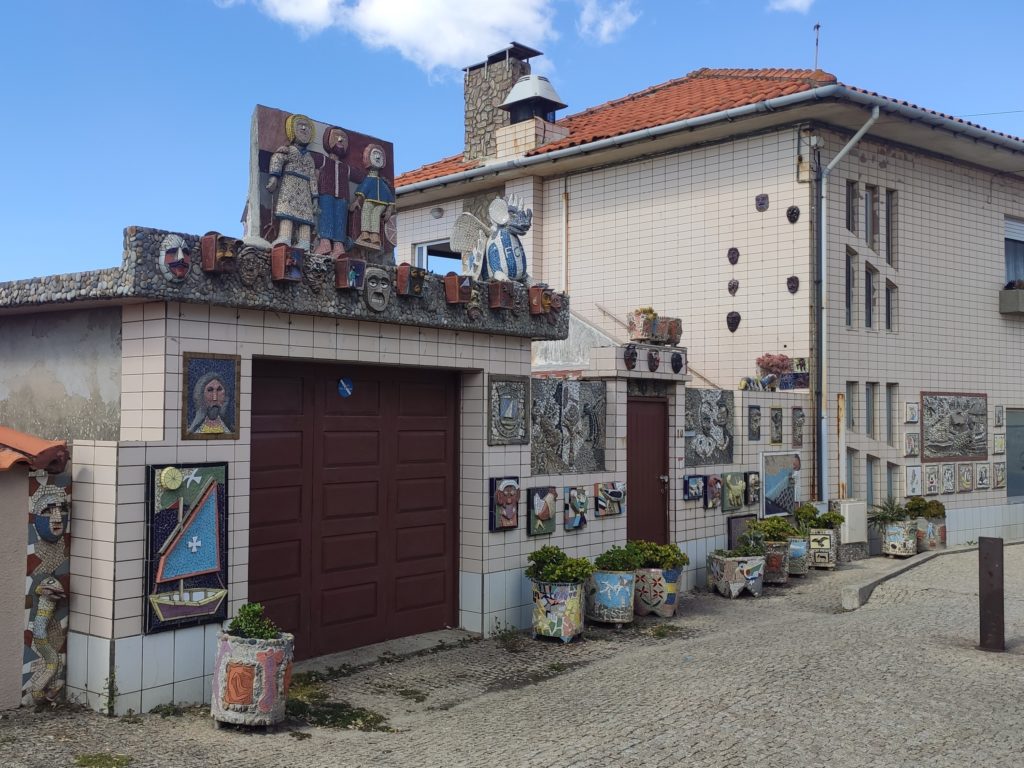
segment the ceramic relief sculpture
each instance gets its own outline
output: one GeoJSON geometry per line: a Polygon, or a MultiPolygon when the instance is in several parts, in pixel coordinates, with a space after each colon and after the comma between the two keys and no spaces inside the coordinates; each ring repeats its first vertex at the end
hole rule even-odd
{"type": "Polygon", "coordinates": [[[633,607],[636,614],[642,616],[652,614],[665,618],[671,617],[676,613],[682,588],[683,569],[640,568],[636,572],[636,577],[633,607]]]}
{"type": "Polygon", "coordinates": [[[746,480],[743,472],[731,472],[722,474],[723,486],[722,511],[728,513],[742,508],[745,503],[746,480]]]}
{"type": "Polygon", "coordinates": [[[745,472],[746,492],[746,496],[745,501],[747,505],[760,505],[761,501],[761,477],[759,472],[745,472]]]}
{"type": "Polygon", "coordinates": [[[228,572],[227,556],[228,486],[226,462],[216,464],[152,465],[147,468],[147,491],[144,632],[149,633],[223,620],[227,617],[228,572]]]}
{"type": "Polygon", "coordinates": [[[983,394],[927,392],[921,393],[922,430],[922,458],[924,462],[947,460],[960,461],[983,460],[988,457],[988,427],[987,396],[983,394]]]}
{"type": "Polygon", "coordinates": [[[799,474],[801,466],[800,454],[794,452],[790,453],[770,453],[762,455],[762,478],[764,486],[764,516],[792,514],[799,501],[799,474]]]}
{"type": "Polygon", "coordinates": [[[989,463],[981,463],[976,466],[975,487],[978,490],[989,490],[991,487],[991,468],[989,463]]]}
{"type": "Polygon", "coordinates": [[[798,276],[791,276],[787,278],[786,283],[787,289],[790,293],[795,295],[799,289],[800,281],[798,276]]]}
{"type": "Polygon", "coordinates": [[[634,370],[636,366],[638,358],[638,352],[635,344],[627,344],[623,350],[623,362],[627,370],[634,370]]]}
{"type": "Polygon", "coordinates": [[[993,489],[1002,489],[1006,487],[1007,476],[1006,463],[1004,462],[995,462],[993,465],[993,489]]]}
{"type": "Polygon", "coordinates": [[[303,278],[305,258],[305,251],[300,248],[281,243],[274,245],[271,251],[271,278],[277,283],[295,283],[302,282],[303,278]]]}
{"type": "Polygon", "coordinates": [[[560,510],[558,490],[555,486],[547,486],[528,489],[528,507],[527,532],[528,536],[550,535],[555,531],[557,515],[560,510]]]}
{"type": "Polygon", "coordinates": [[[920,404],[916,402],[905,402],[905,423],[911,424],[915,424],[919,423],[920,411],[920,404]]]}
{"type": "Polygon", "coordinates": [[[728,291],[731,296],[735,296],[738,291],[739,287],[739,281],[735,279],[731,279],[728,283],[727,287],[728,291]]]}
{"type": "Polygon", "coordinates": [[[751,376],[745,376],[741,378],[737,388],[741,390],[758,391],[775,391],[779,388],[780,378],[777,374],[770,373],[759,377],[751,376]]]}
{"type": "Polygon", "coordinates": [[[163,238],[159,251],[159,269],[164,278],[171,283],[181,283],[188,277],[191,267],[191,252],[184,239],[176,234],[168,234],[163,238]]]}
{"type": "Polygon", "coordinates": [[[783,440],[783,408],[770,408],[770,442],[773,444],[782,444],[783,440]]]}
{"type": "Polygon", "coordinates": [[[805,422],[805,413],[802,407],[794,407],[792,410],[792,427],[793,431],[792,438],[792,447],[798,448],[803,446],[803,433],[805,422]]]}
{"type": "Polygon", "coordinates": [[[382,177],[381,173],[388,164],[388,153],[380,143],[370,143],[363,149],[363,165],[365,169],[365,176],[356,186],[350,206],[353,221],[352,231],[356,232],[355,243],[368,249],[372,252],[382,251],[392,239],[385,234],[386,221],[391,220],[395,209],[395,196],[392,188],[393,180],[382,177]]]}
{"type": "Polygon", "coordinates": [[[595,483],[594,493],[595,497],[595,516],[600,517],[619,515],[626,513],[626,484],[622,482],[595,483]]]}
{"type": "Polygon", "coordinates": [[[906,496],[920,496],[922,493],[922,470],[920,465],[915,465],[905,467],[906,475],[906,496]]]}
{"type": "Polygon", "coordinates": [[[917,544],[918,552],[925,552],[946,549],[947,531],[945,518],[932,518],[918,517],[917,522],[917,544]]]}
{"type": "Polygon", "coordinates": [[[936,495],[940,493],[940,466],[936,464],[929,464],[924,466],[924,495],[936,495]]]}
{"type": "Polygon", "coordinates": [[[527,279],[527,266],[526,255],[520,237],[528,232],[532,224],[533,210],[526,207],[521,198],[512,196],[507,198],[497,196],[490,204],[487,211],[492,225],[487,226],[468,211],[463,211],[456,220],[450,235],[451,248],[462,255],[462,274],[481,280],[489,279],[523,281],[527,279]]]}
{"type": "Polygon", "coordinates": [[[705,481],[705,477],[701,475],[688,475],[683,478],[683,484],[684,500],[703,500],[704,496],[705,481]]]}
{"type": "Polygon", "coordinates": [[[838,531],[826,528],[820,529],[813,528],[808,530],[808,547],[810,563],[812,567],[830,569],[836,567],[839,542],[838,531]]]}
{"type": "Polygon", "coordinates": [[[182,383],[181,436],[183,440],[201,440],[238,439],[239,410],[240,406],[240,356],[185,352],[182,361],[182,383]]]}
{"type": "Polygon", "coordinates": [[[956,493],[956,470],[954,464],[941,464],[941,494],[956,493]]]}
{"type": "Polygon", "coordinates": [[[280,637],[273,639],[244,638],[221,631],[218,636],[211,696],[211,714],[218,728],[223,723],[251,726],[268,726],[284,721],[287,697],[291,679],[294,653],[294,636],[283,632],[280,637]]]}
{"type": "Polygon", "coordinates": [[[974,490],[974,465],[969,463],[961,463],[957,465],[957,492],[970,492],[974,490]]]}
{"type": "Polygon", "coordinates": [[[789,570],[789,555],[790,545],[788,539],[784,541],[764,541],[764,556],[765,562],[763,579],[765,583],[781,585],[788,582],[789,570]]]}
{"type": "Polygon", "coordinates": [[[564,529],[570,531],[578,531],[587,525],[587,513],[589,502],[586,488],[581,486],[565,487],[563,491],[564,504],[563,517],[564,529]]]}
{"type": "Polygon", "coordinates": [[[711,475],[706,478],[704,488],[704,508],[709,510],[722,508],[723,492],[723,481],[720,475],[711,475]]]}
{"type": "Polygon", "coordinates": [[[687,365],[686,352],[685,351],[675,351],[671,353],[670,363],[672,371],[677,374],[685,372],[687,365]]]}
{"type": "Polygon", "coordinates": [[[761,437],[761,408],[757,405],[750,405],[748,408],[748,441],[760,441],[761,437]]]}
{"type": "Polygon", "coordinates": [[[916,457],[920,456],[920,434],[916,432],[905,433],[905,448],[904,457],[916,457]]]}
{"type": "Polygon", "coordinates": [[[681,339],[682,327],[682,319],[677,317],[662,317],[650,307],[645,307],[634,310],[627,317],[627,334],[630,341],[665,346],[676,346],[681,339]]]}
{"type": "Polygon", "coordinates": [[[636,571],[605,571],[597,570],[590,578],[586,586],[586,616],[588,620],[615,624],[620,626],[633,620],[636,571]]]}
{"type": "Polygon", "coordinates": [[[787,219],[791,224],[795,224],[799,220],[800,214],[800,210],[798,206],[793,205],[787,208],[786,215],[787,219]]]}
{"type": "Polygon", "coordinates": [[[43,470],[29,472],[28,525],[26,579],[18,588],[25,588],[26,626],[24,648],[22,654],[22,704],[39,705],[56,702],[63,698],[66,681],[66,641],[69,617],[70,575],[69,563],[70,547],[70,472],[52,475],[43,470]]]}
{"type": "Polygon", "coordinates": [[[423,298],[425,280],[427,273],[426,269],[415,267],[407,263],[401,263],[396,270],[396,294],[400,296],[406,297],[423,298]]]}
{"type": "Polygon", "coordinates": [[[740,253],[738,248],[734,247],[730,247],[727,251],[727,259],[730,265],[735,266],[738,262],[740,257],[740,253]]]}
{"type": "Polygon", "coordinates": [[[364,292],[364,299],[367,307],[376,312],[381,312],[386,309],[390,301],[392,290],[391,278],[389,272],[378,266],[367,266],[365,271],[364,292]]]}
{"type": "Polygon", "coordinates": [[[649,371],[656,372],[660,366],[661,360],[660,351],[651,349],[647,353],[647,363],[649,371]]]}
{"type": "Polygon", "coordinates": [[[703,389],[687,387],[685,391],[685,463],[687,467],[733,463],[734,439],[733,425],[734,417],[734,396],[732,392],[718,389],[703,389]]]}
{"type": "Polygon", "coordinates": [[[344,255],[352,243],[348,230],[350,186],[351,171],[346,159],[349,143],[348,134],[339,127],[331,126],[324,132],[322,140],[324,153],[314,156],[318,172],[318,203],[317,234],[319,239],[315,251],[318,255],[330,255],[334,260],[344,255]]]}
{"type": "Polygon", "coordinates": [[[553,583],[533,581],[532,593],[533,605],[533,629],[535,636],[555,637],[567,643],[583,632],[583,583],[553,583]]]}
{"type": "Polygon", "coordinates": [[[520,496],[519,477],[506,477],[504,478],[493,478],[489,480],[490,504],[489,531],[494,532],[511,530],[518,527],[518,516],[520,496]]]}
{"type": "Polygon", "coordinates": [[[1000,428],[1004,426],[1004,406],[999,405],[994,407],[994,427],[1000,428]]]}
{"type": "Polygon", "coordinates": [[[533,475],[545,475],[605,471],[605,449],[607,398],[605,382],[554,378],[536,378],[531,383],[531,466],[533,475]]]}
{"type": "Polygon", "coordinates": [[[769,206],[769,195],[765,193],[756,195],[755,200],[755,209],[759,212],[764,212],[768,210],[769,206]]]}
{"type": "Polygon", "coordinates": [[[993,454],[1000,455],[1005,454],[1006,450],[1006,433],[995,433],[993,436],[993,454]]]}
{"type": "Polygon", "coordinates": [[[203,235],[200,242],[201,256],[201,268],[204,272],[212,274],[221,274],[233,272],[237,270],[239,255],[244,245],[242,241],[222,235],[214,230],[203,235]]]}
{"type": "Polygon", "coordinates": [[[724,596],[735,599],[745,590],[755,597],[762,595],[765,561],[763,556],[739,557],[730,557],[714,553],[707,556],[706,580],[709,589],[714,589],[724,596]]]}
{"type": "Polygon", "coordinates": [[[529,443],[529,433],[527,427],[527,405],[529,401],[530,377],[497,375],[488,375],[488,445],[520,445],[529,443]]]}
{"type": "Polygon", "coordinates": [[[727,315],[726,320],[726,324],[729,331],[733,333],[738,329],[741,321],[741,316],[739,312],[731,311],[727,315]]]}
{"type": "Polygon", "coordinates": [[[477,323],[481,321],[483,317],[483,303],[480,289],[477,285],[473,285],[471,289],[470,299],[466,304],[466,315],[470,322],[477,323]]]}
{"type": "Polygon", "coordinates": [[[316,136],[316,128],[311,119],[304,115],[294,114],[286,117],[285,130],[288,144],[279,146],[270,158],[266,188],[274,197],[273,213],[277,231],[274,245],[294,246],[303,251],[310,250],[312,231],[315,224],[318,194],[318,176],[313,155],[309,150],[309,144],[316,136]]]}
{"type": "Polygon", "coordinates": [[[352,257],[341,257],[335,263],[335,286],[340,289],[364,290],[367,265],[365,260],[352,257]]]}

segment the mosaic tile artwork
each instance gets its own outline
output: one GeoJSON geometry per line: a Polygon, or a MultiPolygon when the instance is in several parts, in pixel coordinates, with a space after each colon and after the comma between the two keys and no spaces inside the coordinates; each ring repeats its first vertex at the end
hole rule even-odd
{"type": "Polygon", "coordinates": [[[704,509],[721,509],[723,498],[723,482],[721,477],[717,475],[711,475],[706,478],[704,490],[704,509]]]}
{"type": "Polygon", "coordinates": [[[527,405],[529,401],[530,379],[525,376],[510,376],[488,375],[489,393],[488,420],[488,445],[503,445],[526,444],[530,441],[527,425],[527,405]]]}
{"type": "Polygon", "coordinates": [[[228,514],[228,483],[226,463],[180,465],[150,465],[147,469],[147,488],[144,632],[148,634],[161,631],[224,620],[227,616],[228,554],[227,528],[228,514]]]}
{"type": "Polygon", "coordinates": [[[910,433],[905,433],[905,457],[916,457],[920,456],[920,434],[916,432],[912,432],[910,433]]]}
{"type": "Polygon", "coordinates": [[[734,392],[715,389],[702,389],[686,387],[685,394],[685,462],[688,467],[718,464],[729,464],[733,462],[734,444],[733,422],[734,418],[734,392]]]}
{"type": "Polygon", "coordinates": [[[799,502],[799,475],[801,467],[800,453],[788,452],[786,453],[770,453],[762,454],[762,471],[764,502],[764,516],[792,514],[799,502]]]}
{"type": "Polygon", "coordinates": [[[240,396],[240,356],[187,352],[183,354],[182,377],[181,436],[183,440],[201,440],[238,439],[240,396]]]}
{"type": "Polygon", "coordinates": [[[974,465],[970,463],[961,463],[957,465],[957,493],[970,492],[974,490],[974,465]]]}
{"type": "Polygon", "coordinates": [[[726,513],[732,512],[742,508],[745,504],[746,481],[743,472],[729,472],[722,475],[723,483],[722,511],[726,513]]]}
{"type": "Polygon", "coordinates": [[[782,444],[783,440],[783,408],[770,408],[770,442],[773,444],[782,444]]]}
{"type": "Polygon", "coordinates": [[[626,623],[632,622],[634,611],[635,572],[596,571],[586,584],[586,619],[620,625],[626,623]]]}
{"type": "Polygon", "coordinates": [[[583,617],[584,613],[583,584],[567,584],[538,582],[534,581],[532,589],[533,607],[533,630],[535,635],[559,638],[563,642],[569,642],[583,631],[583,617]]]}
{"type": "Polygon", "coordinates": [[[66,679],[66,641],[69,617],[70,575],[69,563],[70,541],[71,477],[69,472],[51,476],[42,470],[29,473],[28,524],[26,578],[17,588],[25,588],[26,625],[22,669],[22,704],[27,705],[43,705],[59,701],[63,695],[66,679]]]}
{"type": "Polygon", "coordinates": [[[992,453],[999,455],[1005,454],[1006,450],[1006,433],[995,433],[993,436],[993,449],[992,453]]]}
{"type": "Polygon", "coordinates": [[[489,482],[490,503],[489,530],[493,532],[512,530],[518,527],[518,515],[520,496],[520,486],[518,477],[506,477],[502,478],[491,478],[489,482]]]}
{"type": "Polygon", "coordinates": [[[496,279],[523,282],[527,277],[527,261],[525,251],[520,239],[532,226],[533,213],[518,196],[495,197],[488,206],[489,223],[484,223],[468,211],[463,211],[455,221],[449,238],[452,249],[460,253],[462,257],[462,274],[480,280],[496,279]]]}
{"type": "Polygon", "coordinates": [[[941,494],[955,493],[957,489],[957,476],[955,464],[941,464],[941,494]]]}
{"type": "Polygon", "coordinates": [[[995,462],[993,465],[993,489],[1002,489],[1006,487],[1007,477],[1006,462],[995,462]]]}
{"type": "Polygon", "coordinates": [[[527,534],[531,536],[550,535],[555,531],[557,516],[560,509],[558,493],[558,489],[553,486],[529,488],[528,492],[528,505],[527,534]]]}
{"type": "Polygon", "coordinates": [[[991,471],[991,465],[988,463],[981,463],[976,466],[975,488],[978,490],[989,490],[992,484],[991,471]]]}
{"type": "Polygon", "coordinates": [[[181,283],[189,276],[191,269],[191,251],[186,242],[179,234],[167,234],[161,242],[159,250],[158,267],[161,274],[169,283],[181,283]]]}
{"type": "Polygon", "coordinates": [[[285,719],[285,708],[292,676],[294,652],[294,636],[283,632],[278,638],[257,640],[235,636],[222,631],[218,635],[211,694],[211,715],[216,721],[248,726],[266,726],[278,723],[285,719]]]}
{"type": "Polygon", "coordinates": [[[1004,406],[999,405],[994,407],[994,427],[1000,428],[1004,426],[1004,406]]]}
{"type": "Polygon", "coordinates": [[[800,407],[794,407],[792,410],[792,427],[793,431],[792,438],[792,447],[798,448],[803,446],[803,436],[805,421],[806,421],[804,409],[800,407]]]}
{"type": "Polygon", "coordinates": [[[922,493],[922,471],[920,465],[914,465],[905,467],[906,475],[906,496],[920,496],[922,493]]]}
{"type": "Polygon", "coordinates": [[[586,488],[581,486],[563,488],[564,500],[563,522],[565,531],[578,531],[585,527],[588,521],[586,516],[589,502],[586,488]]]}
{"type": "Polygon", "coordinates": [[[607,398],[605,382],[596,382],[561,379],[533,379],[531,386],[531,470],[534,475],[598,472],[605,470],[605,449],[607,398]]]}
{"type": "Polygon", "coordinates": [[[595,503],[595,517],[602,517],[626,514],[626,482],[606,482],[604,483],[595,483],[594,493],[595,503]]]}
{"type": "Polygon", "coordinates": [[[748,440],[754,442],[761,440],[761,407],[753,404],[748,407],[748,440]]]}
{"type": "Polygon", "coordinates": [[[935,495],[940,493],[941,489],[940,470],[940,466],[936,464],[930,464],[924,466],[924,491],[925,495],[935,495]]]}
{"type": "Polygon", "coordinates": [[[637,568],[633,608],[636,614],[642,616],[653,614],[665,618],[671,617],[676,613],[680,603],[681,585],[683,573],[682,569],[637,568]]]}
{"type": "Polygon", "coordinates": [[[910,424],[915,424],[919,423],[920,409],[920,404],[916,402],[905,402],[905,423],[910,424]]]}
{"type": "Polygon", "coordinates": [[[684,500],[703,500],[706,480],[705,476],[701,475],[689,475],[684,477],[683,482],[684,500]]]}
{"type": "Polygon", "coordinates": [[[706,582],[709,589],[714,589],[724,596],[736,599],[745,589],[756,597],[762,595],[764,578],[765,560],[763,556],[741,557],[727,557],[709,553],[706,560],[706,582]]]}
{"type": "Polygon", "coordinates": [[[761,502],[761,477],[759,472],[745,472],[746,492],[746,504],[759,506],[761,502]]]}
{"type": "Polygon", "coordinates": [[[983,394],[922,392],[922,461],[954,460],[958,461],[985,460],[988,456],[988,429],[987,396],[983,394]]]}

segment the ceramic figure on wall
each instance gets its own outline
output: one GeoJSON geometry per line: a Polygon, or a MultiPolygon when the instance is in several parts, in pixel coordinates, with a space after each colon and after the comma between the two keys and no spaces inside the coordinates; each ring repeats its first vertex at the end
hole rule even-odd
{"type": "Polygon", "coordinates": [[[800,210],[798,206],[793,205],[788,207],[786,213],[787,220],[792,224],[794,224],[799,220],[800,214],[800,210]]]}
{"type": "Polygon", "coordinates": [[[627,370],[634,370],[636,366],[638,358],[638,352],[635,344],[627,344],[623,350],[623,361],[624,365],[627,370]]]}
{"type": "Polygon", "coordinates": [[[423,268],[415,267],[407,263],[401,263],[396,269],[396,293],[400,296],[419,298],[423,298],[425,278],[427,274],[427,270],[423,268]]]}
{"type": "Polygon", "coordinates": [[[986,459],[988,455],[988,427],[987,396],[983,394],[922,392],[922,431],[923,435],[922,456],[924,461],[955,460],[969,461],[986,459]]]}
{"type": "Polygon", "coordinates": [[[799,501],[799,473],[802,465],[799,453],[790,453],[770,453],[762,455],[762,475],[764,486],[764,516],[792,514],[799,501]]]}
{"type": "Polygon", "coordinates": [[[716,389],[701,389],[687,387],[685,391],[685,461],[687,468],[715,464],[729,464],[733,463],[734,439],[733,427],[734,405],[733,392],[716,389]]]}
{"type": "Polygon", "coordinates": [[[596,483],[594,491],[595,497],[595,516],[600,517],[625,514],[626,510],[626,484],[622,482],[608,482],[604,483],[596,483]]]}
{"type": "Polygon", "coordinates": [[[511,530],[518,527],[518,515],[520,496],[519,477],[507,477],[505,478],[492,478],[489,483],[490,487],[490,523],[489,530],[493,532],[511,530]]]}
{"type": "Polygon", "coordinates": [[[740,257],[740,253],[738,248],[734,247],[730,247],[727,251],[727,259],[730,265],[735,266],[738,262],[740,257]]]}
{"type": "Polygon", "coordinates": [[[739,326],[742,318],[739,312],[731,311],[727,314],[726,323],[728,329],[731,333],[735,333],[739,326]]]}
{"type": "Polygon", "coordinates": [[[550,378],[537,378],[531,382],[531,466],[533,475],[561,474],[604,471],[607,399],[605,382],[550,378]]]}
{"type": "Polygon", "coordinates": [[[794,275],[787,278],[786,283],[787,289],[790,293],[795,295],[798,292],[800,283],[799,277],[794,275]]]}
{"type": "Polygon", "coordinates": [[[346,159],[349,143],[348,135],[343,129],[333,126],[324,131],[322,143],[325,153],[314,158],[318,167],[318,195],[319,213],[317,223],[317,232],[319,239],[316,250],[316,254],[329,255],[336,259],[344,255],[351,242],[348,232],[350,182],[350,169],[346,159]]]}
{"type": "Polygon", "coordinates": [[[660,352],[657,350],[650,349],[647,354],[647,362],[649,371],[656,372],[660,366],[661,360],[660,352]]]}
{"type": "Polygon", "coordinates": [[[994,427],[1000,428],[1004,426],[1004,406],[999,405],[994,407],[994,427]]]}
{"type": "Polygon", "coordinates": [[[792,410],[792,422],[793,426],[792,443],[792,447],[797,448],[802,447],[803,443],[803,431],[805,423],[805,414],[803,408],[795,406],[792,410]]]}
{"type": "Polygon", "coordinates": [[[905,457],[918,457],[920,454],[920,434],[916,432],[905,433],[905,457]]]}
{"type": "Polygon", "coordinates": [[[748,441],[761,441],[761,407],[753,404],[748,407],[748,441]]]}
{"type": "Polygon", "coordinates": [[[747,505],[760,505],[761,499],[761,478],[759,472],[745,472],[746,492],[746,498],[745,500],[747,505]]]}
{"type": "Polygon", "coordinates": [[[184,353],[182,367],[182,440],[211,439],[238,439],[240,368],[240,356],[206,353],[184,353]]]}
{"type": "Polygon", "coordinates": [[[175,283],[181,283],[188,277],[191,267],[191,253],[185,241],[181,236],[174,234],[169,234],[164,237],[159,250],[159,268],[161,273],[168,282],[175,283]]]}
{"type": "Polygon", "coordinates": [[[703,500],[706,477],[701,475],[689,475],[684,477],[684,500],[703,500]]]}
{"type": "Polygon", "coordinates": [[[920,496],[922,492],[922,473],[920,465],[906,466],[906,496],[920,496]]]}
{"type": "Polygon", "coordinates": [[[529,536],[548,535],[552,534],[555,529],[558,510],[558,489],[553,486],[530,488],[528,494],[529,505],[527,533],[529,536]]]}
{"type": "Polygon", "coordinates": [[[238,258],[244,243],[240,240],[227,237],[215,231],[205,233],[200,241],[201,255],[201,267],[204,272],[215,274],[222,274],[236,271],[238,264],[238,258]]]}
{"type": "Polygon", "coordinates": [[[704,489],[704,509],[720,509],[722,505],[723,489],[723,482],[721,477],[717,475],[711,475],[706,478],[704,489]]]}
{"type": "Polygon", "coordinates": [[[146,542],[144,632],[148,633],[224,620],[227,616],[227,557],[228,483],[226,462],[217,464],[151,465],[147,471],[147,537],[146,542]]]}
{"type": "Polygon", "coordinates": [[[929,464],[924,466],[924,491],[925,495],[935,495],[940,493],[940,467],[936,464],[929,464]]]}
{"type": "Polygon", "coordinates": [[[957,488],[957,478],[956,469],[954,464],[941,464],[941,493],[945,494],[950,493],[955,493],[957,488]]]}
{"type": "Polygon", "coordinates": [[[993,436],[993,454],[1001,455],[1006,453],[1006,433],[995,433],[993,436]]]}
{"type": "Polygon", "coordinates": [[[69,619],[70,571],[69,565],[70,545],[70,473],[50,475],[44,470],[29,472],[28,532],[25,588],[26,626],[23,655],[22,704],[36,706],[56,702],[63,696],[66,679],[66,639],[69,619]]]}
{"type": "Polygon", "coordinates": [[[390,275],[388,271],[378,266],[367,266],[365,271],[364,298],[366,304],[372,311],[381,312],[387,308],[391,298],[392,288],[390,275]]]}
{"type": "Polygon", "coordinates": [[[674,373],[678,374],[686,371],[687,365],[686,350],[672,352],[670,360],[671,369],[674,373]]]}
{"type": "Polygon", "coordinates": [[[525,376],[506,376],[493,374],[488,376],[489,395],[488,416],[488,445],[503,445],[526,444],[530,441],[527,426],[527,404],[529,400],[530,378],[525,376]]]}
{"type": "Polygon", "coordinates": [[[350,206],[353,216],[353,221],[358,222],[358,234],[354,242],[373,251],[380,251],[386,246],[385,239],[382,235],[386,219],[390,218],[394,212],[395,200],[394,193],[387,179],[381,177],[381,173],[387,164],[387,155],[384,147],[379,144],[370,144],[365,147],[363,154],[363,163],[366,169],[366,176],[357,186],[350,206]]]}
{"type": "Polygon", "coordinates": [[[957,475],[958,479],[957,492],[969,492],[974,490],[974,465],[970,463],[961,463],[957,465],[957,475]]]}
{"type": "Polygon", "coordinates": [[[464,211],[456,220],[450,236],[451,248],[462,255],[462,274],[481,280],[487,279],[525,281],[527,274],[526,254],[520,239],[531,227],[533,213],[520,198],[513,196],[508,198],[496,197],[487,209],[491,223],[489,228],[471,213],[464,211]]]}
{"type": "Polygon", "coordinates": [[[271,157],[268,172],[270,177],[266,186],[267,191],[275,195],[273,211],[278,233],[274,244],[294,245],[304,251],[309,251],[312,229],[316,222],[318,203],[318,176],[313,155],[309,150],[309,144],[316,136],[316,129],[311,119],[302,114],[293,114],[286,119],[285,128],[288,144],[278,147],[271,157]]]}
{"type": "Polygon", "coordinates": [[[340,289],[347,289],[364,290],[367,264],[364,259],[359,259],[347,256],[343,256],[335,261],[335,286],[340,289]]]}
{"type": "Polygon", "coordinates": [[[731,296],[735,296],[738,291],[739,287],[739,281],[735,279],[731,279],[728,283],[727,290],[731,296]]]}
{"type": "Polygon", "coordinates": [[[989,463],[981,463],[976,466],[975,488],[978,490],[989,490],[991,487],[991,469],[989,463]]]}
{"type": "Polygon", "coordinates": [[[743,473],[739,472],[723,473],[723,491],[722,510],[727,513],[743,508],[745,501],[746,481],[743,473]]]}
{"type": "Polygon", "coordinates": [[[919,423],[920,405],[916,402],[905,402],[905,423],[912,424],[919,423]]]}
{"type": "Polygon", "coordinates": [[[280,243],[274,245],[271,252],[271,278],[277,283],[295,283],[302,282],[306,252],[300,248],[280,243]]]}
{"type": "Polygon", "coordinates": [[[755,196],[755,209],[759,212],[764,212],[768,210],[770,202],[769,201],[769,195],[766,193],[762,193],[755,196]]]}
{"type": "Polygon", "coordinates": [[[1002,489],[1006,487],[1007,473],[1005,462],[995,462],[993,465],[993,475],[994,479],[993,486],[994,489],[1002,489]]]}
{"type": "Polygon", "coordinates": [[[579,530],[586,526],[587,522],[586,514],[589,502],[586,488],[582,486],[566,487],[563,492],[565,500],[564,505],[564,530],[579,530]]]}
{"type": "Polygon", "coordinates": [[[783,440],[783,408],[770,408],[770,442],[773,444],[782,444],[783,440]]]}

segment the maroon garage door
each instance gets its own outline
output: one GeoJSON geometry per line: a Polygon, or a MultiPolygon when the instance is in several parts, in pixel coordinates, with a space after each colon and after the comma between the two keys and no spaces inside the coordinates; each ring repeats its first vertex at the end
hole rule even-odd
{"type": "Polygon", "coordinates": [[[264,603],[271,617],[296,637],[296,656],[305,658],[452,625],[456,622],[455,554],[457,550],[456,475],[456,380],[453,374],[436,371],[254,361],[253,372],[249,584],[249,601],[264,603]],[[339,378],[351,379],[351,396],[339,395],[339,378]]]}

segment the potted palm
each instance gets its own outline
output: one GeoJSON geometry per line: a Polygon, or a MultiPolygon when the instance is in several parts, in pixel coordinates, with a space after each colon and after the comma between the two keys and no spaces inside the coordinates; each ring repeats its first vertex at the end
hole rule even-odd
{"type": "Polygon", "coordinates": [[[688,557],[675,543],[662,545],[651,541],[641,540],[627,541],[626,549],[634,553],[639,563],[636,572],[636,581],[634,601],[634,610],[637,615],[647,615],[652,613],[662,617],[671,617],[676,612],[682,587],[683,568],[690,563],[688,557]]]}
{"type": "Polygon", "coordinates": [[[763,579],[765,584],[787,584],[789,573],[790,538],[798,538],[798,531],[781,515],[748,522],[747,533],[752,537],[758,537],[761,541],[765,559],[763,579]]]}
{"type": "Polygon", "coordinates": [[[816,568],[834,569],[837,563],[840,534],[839,528],[845,521],[845,517],[837,511],[829,511],[816,517],[809,523],[808,534],[810,565],[816,568]]]}
{"type": "Polygon", "coordinates": [[[922,497],[916,495],[907,501],[906,506],[909,517],[916,520],[917,528],[917,548],[918,552],[946,549],[946,512],[944,504],[936,499],[926,500],[922,497]]]}
{"type": "Polygon", "coordinates": [[[709,589],[714,589],[724,596],[736,599],[744,590],[756,597],[762,595],[765,561],[763,545],[759,533],[746,532],[739,537],[738,546],[730,550],[719,549],[707,555],[707,585],[709,589]]]}
{"type": "Polygon", "coordinates": [[[583,586],[594,570],[593,564],[585,558],[571,558],[556,545],[545,545],[528,556],[529,565],[524,574],[533,581],[532,594],[534,607],[533,612],[533,631],[535,636],[556,637],[567,643],[583,632],[583,586]]]}
{"type": "Polygon", "coordinates": [[[272,726],[284,720],[294,652],[294,636],[279,629],[269,617],[265,616],[263,606],[258,603],[246,603],[240,607],[237,615],[230,623],[226,631],[221,631],[218,636],[211,702],[211,714],[218,728],[224,723],[252,726],[272,726]]]}
{"type": "Polygon", "coordinates": [[[911,556],[917,552],[917,521],[909,519],[908,510],[894,498],[890,496],[882,503],[873,507],[868,517],[869,524],[879,532],[882,538],[882,553],[888,556],[911,556]]]}
{"type": "Polygon", "coordinates": [[[613,623],[618,627],[633,620],[634,606],[635,571],[642,564],[638,552],[634,549],[613,546],[596,557],[594,561],[595,571],[591,576],[586,589],[586,619],[593,621],[613,623]]]}

